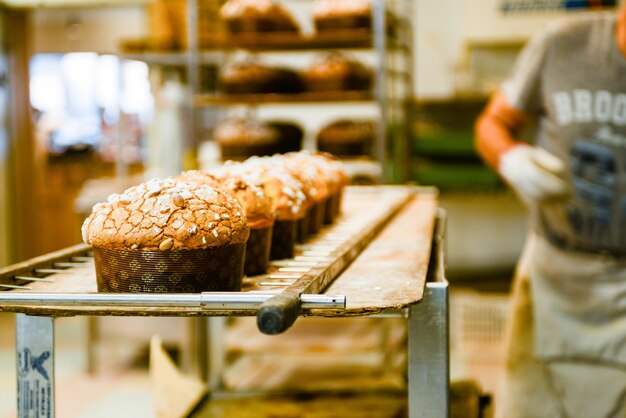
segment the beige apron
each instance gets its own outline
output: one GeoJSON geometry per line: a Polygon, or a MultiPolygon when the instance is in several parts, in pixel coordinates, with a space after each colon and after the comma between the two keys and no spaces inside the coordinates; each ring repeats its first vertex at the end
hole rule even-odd
{"type": "Polygon", "coordinates": [[[514,286],[511,321],[509,328],[505,384],[502,399],[496,402],[496,416],[503,418],[626,418],[626,262],[595,255],[564,253],[533,234],[529,239],[517,270],[514,286]]]}

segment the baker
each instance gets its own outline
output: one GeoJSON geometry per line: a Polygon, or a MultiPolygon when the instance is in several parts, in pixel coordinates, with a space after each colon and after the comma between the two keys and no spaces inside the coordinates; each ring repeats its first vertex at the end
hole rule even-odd
{"type": "Polygon", "coordinates": [[[506,378],[502,398],[496,404],[496,416],[503,418],[601,418],[626,417],[626,8],[616,13],[594,13],[561,20],[535,36],[523,49],[511,74],[491,100],[476,123],[476,147],[483,159],[501,175],[528,207],[530,217],[528,238],[514,277],[512,312],[507,335],[506,378]],[[533,126],[532,141],[521,141],[523,129],[533,126]]]}

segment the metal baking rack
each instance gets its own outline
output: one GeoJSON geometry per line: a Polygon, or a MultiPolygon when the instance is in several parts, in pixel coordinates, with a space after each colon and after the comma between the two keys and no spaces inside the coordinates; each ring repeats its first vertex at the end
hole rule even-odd
{"type": "Polygon", "coordinates": [[[115,314],[123,315],[125,308],[132,309],[127,313],[136,314],[135,308],[160,308],[162,314],[188,314],[191,308],[197,313],[205,311],[211,315],[229,315],[233,313],[252,315],[258,314],[260,327],[263,332],[270,333],[282,332],[294,322],[301,309],[345,308],[345,295],[330,296],[318,294],[339,275],[409,199],[413,191],[404,187],[387,187],[383,189],[357,188],[348,192],[350,203],[355,209],[353,213],[347,213],[335,223],[301,245],[297,245],[295,258],[272,262],[268,274],[244,278],[243,292],[206,292],[199,294],[177,294],[95,293],[95,273],[91,248],[86,245],[79,245],[8,267],[0,270],[0,288],[9,291],[0,293],[0,301],[3,310],[11,310],[15,307],[31,308],[33,313],[47,309],[57,309],[68,314],[91,314],[95,308],[116,310],[115,314]],[[277,311],[266,313],[266,304],[280,301],[277,311]],[[267,325],[273,321],[285,319],[285,323],[267,325]],[[266,321],[262,322],[263,314],[269,315],[266,321]],[[286,318],[277,318],[273,313],[286,318]]]}
{"type": "MultiPolygon", "coordinates": [[[[344,200],[343,214],[338,221],[298,247],[295,258],[273,262],[269,274],[244,279],[243,292],[210,292],[199,294],[100,294],[96,292],[95,272],[89,246],[80,245],[29,260],[0,270],[0,310],[19,313],[16,320],[18,367],[18,416],[30,416],[29,403],[23,402],[25,396],[37,396],[54,411],[54,362],[43,363],[54,354],[54,317],[86,315],[97,316],[244,316],[259,315],[265,306],[279,307],[284,325],[269,327],[279,333],[301,314],[326,317],[386,315],[405,317],[408,322],[408,371],[410,416],[445,417],[448,411],[448,354],[447,283],[443,274],[442,229],[441,215],[436,208],[436,195],[432,190],[400,186],[349,187],[344,200]],[[374,286],[386,273],[384,290],[374,286]]],[[[213,350],[205,344],[194,348],[205,356],[213,350]]]]}

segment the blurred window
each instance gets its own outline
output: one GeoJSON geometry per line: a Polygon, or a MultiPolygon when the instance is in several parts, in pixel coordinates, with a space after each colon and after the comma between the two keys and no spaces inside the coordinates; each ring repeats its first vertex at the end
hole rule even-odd
{"type": "Polygon", "coordinates": [[[150,89],[147,64],[135,61],[124,61],[113,55],[100,55],[96,53],[69,53],[65,54],[38,54],[32,57],[30,65],[30,97],[39,146],[51,154],[60,154],[71,151],[97,149],[105,160],[114,161],[117,154],[118,135],[123,135],[125,160],[129,162],[141,162],[141,147],[144,129],[153,109],[153,99],[150,89]]]}

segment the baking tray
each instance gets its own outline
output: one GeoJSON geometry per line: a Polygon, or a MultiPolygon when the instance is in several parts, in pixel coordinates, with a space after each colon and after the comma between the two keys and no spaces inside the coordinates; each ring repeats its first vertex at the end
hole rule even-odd
{"type": "Polygon", "coordinates": [[[201,294],[100,294],[96,292],[95,270],[88,246],[79,245],[0,269],[0,284],[5,291],[0,291],[0,311],[17,312],[32,315],[61,316],[87,315],[158,316],[252,316],[258,314],[263,304],[279,295],[299,294],[297,314],[321,316],[352,316],[373,314],[405,308],[420,301],[423,297],[437,211],[437,195],[435,189],[406,186],[347,187],[342,213],[337,222],[297,247],[295,258],[275,261],[268,274],[245,278],[243,292],[209,292],[201,294]],[[110,300],[126,296],[136,301],[143,298],[138,304],[110,300]],[[317,280],[307,281],[313,274],[317,280]],[[6,286],[26,286],[14,289],[6,286]],[[53,301],[55,297],[66,302],[53,301]],[[347,268],[355,260],[360,261],[347,268]]]}

